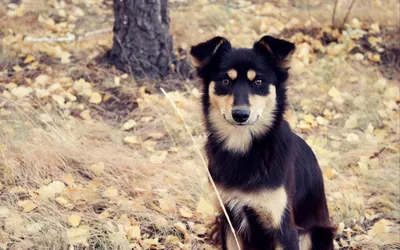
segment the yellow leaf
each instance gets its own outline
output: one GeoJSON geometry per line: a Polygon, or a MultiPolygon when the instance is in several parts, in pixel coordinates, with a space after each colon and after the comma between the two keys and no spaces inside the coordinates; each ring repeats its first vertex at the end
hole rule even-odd
{"type": "Polygon", "coordinates": [[[196,234],[197,235],[203,235],[207,232],[207,228],[204,225],[200,224],[196,224],[194,227],[194,231],[196,234]]]}
{"type": "Polygon", "coordinates": [[[372,55],[369,59],[373,62],[377,62],[375,63],[380,62],[381,62],[381,59],[379,54],[376,54],[372,55]]]}
{"type": "Polygon", "coordinates": [[[68,200],[64,199],[66,198],[60,197],[58,197],[54,200],[56,200],[56,202],[63,206],[66,206],[68,204],[68,200]]]}
{"type": "Polygon", "coordinates": [[[365,59],[363,58],[365,58],[363,54],[359,53],[357,53],[354,55],[354,59],[358,61],[361,61],[365,59]]]}
{"type": "Polygon", "coordinates": [[[90,170],[96,175],[98,175],[98,176],[102,174],[104,170],[104,162],[101,162],[94,164],[90,166],[90,170]]]}
{"type": "Polygon", "coordinates": [[[72,175],[70,174],[65,174],[62,179],[63,182],[69,186],[71,186],[75,184],[75,181],[72,175]]]}
{"type": "Polygon", "coordinates": [[[68,223],[73,227],[78,227],[78,224],[79,226],[81,220],[81,216],[77,214],[72,214],[68,219],[68,223]]]}
{"type": "Polygon", "coordinates": [[[101,104],[102,98],[101,94],[97,92],[93,92],[89,100],[90,103],[99,104],[100,102],[101,104]]]}
{"type": "Polygon", "coordinates": [[[42,228],[42,224],[40,223],[29,223],[31,224],[27,224],[26,227],[27,232],[32,235],[39,235],[41,232],[42,228]]]}
{"type": "Polygon", "coordinates": [[[67,236],[70,244],[72,245],[85,244],[86,246],[89,235],[89,227],[85,225],[82,225],[77,228],[69,228],[67,231],[67,236]]]}
{"type": "Polygon", "coordinates": [[[341,94],[337,88],[333,86],[330,90],[329,89],[328,95],[334,98],[339,97],[341,97],[341,94]]]}
{"type": "Polygon", "coordinates": [[[372,228],[368,231],[368,235],[372,237],[374,237],[380,234],[389,233],[390,231],[390,227],[388,227],[394,223],[390,221],[385,219],[382,219],[380,220],[374,224],[372,228]]]}
{"type": "Polygon", "coordinates": [[[4,218],[9,216],[11,212],[10,211],[7,207],[0,207],[0,218],[4,218]]]}
{"type": "Polygon", "coordinates": [[[342,234],[344,229],[345,229],[345,225],[344,222],[340,222],[338,225],[337,230],[337,234],[342,234]]]}
{"type": "Polygon", "coordinates": [[[91,120],[90,110],[85,110],[81,112],[80,115],[84,120],[91,120]]]}
{"type": "Polygon", "coordinates": [[[192,211],[187,207],[185,206],[181,208],[180,207],[179,211],[181,215],[182,216],[186,218],[191,218],[193,215],[192,211]]]}
{"type": "Polygon", "coordinates": [[[129,120],[128,121],[124,123],[123,128],[125,130],[130,130],[138,125],[136,123],[134,120],[131,119],[129,120]]]}
{"type": "Polygon", "coordinates": [[[147,239],[143,240],[144,243],[148,245],[158,245],[159,243],[158,238],[153,238],[155,239],[147,239]]]}
{"type": "Polygon", "coordinates": [[[317,116],[316,119],[317,123],[322,126],[328,125],[329,121],[321,116],[317,116]]]}
{"type": "Polygon", "coordinates": [[[103,219],[111,218],[111,214],[107,211],[103,211],[100,215],[99,213],[99,217],[103,219]]]}
{"type": "Polygon", "coordinates": [[[345,128],[348,129],[353,129],[357,127],[358,126],[358,122],[357,117],[356,115],[351,115],[349,119],[346,120],[345,124],[345,128]]]}
{"type": "Polygon", "coordinates": [[[114,78],[114,82],[115,86],[119,86],[121,81],[121,77],[115,76],[114,78]]]}
{"type": "Polygon", "coordinates": [[[325,175],[329,180],[330,178],[330,180],[335,178],[337,176],[337,172],[333,169],[330,167],[325,167],[323,170],[324,177],[325,175]]]}
{"type": "Polygon", "coordinates": [[[315,117],[311,114],[308,114],[304,116],[304,120],[309,123],[312,124],[314,121],[315,117]]]}
{"type": "Polygon", "coordinates": [[[185,237],[187,234],[187,228],[185,224],[181,222],[178,222],[174,224],[175,228],[178,229],[185,237]]]}
{"type": "Polygon", "coordinates": [[[176,211],[176,205],[175,201],[174,201],[170,199],[166,199],[162,198],[163,199],[159,199],[158,201],[160,205],[159,205],[162,211],[165,212],[175,213],[176,211]]]}
{"type": "Polygon", "coordinates": [[[24,63],[27,64],[28,64],[36,60],[34,56],[30,54],[25,58],[24,63]]]}
{"type": "Polygon", "coordinates": [[[123,139],[125,143],[130,144],[140,144],[140,143],[137,138],[136,136],[125,136],[127,137],[123,137],[125,138],[123,139]]]}
{"type": "Polygon", "coordinates": [[[30,200],[22,200],[24,201],[19,201],[18,204],[19,206],[23,207],[23,212],[29,212],[35,209],[36,207],[37,209],[37,205],[30,200]]]}
{"type": "Polygon", "coordinates": [[[128,240],[137,239],[139,239],[141,236],[141,230],[139,226],[129,226],[126,231],[126,233],[128,240]]]}
{"type": "Polygon", "coordinates": [[[53,94],[52,97],[52,98],[59,106],[63,106],[65,102],[65,98],[62,96],[53,94]]]}
{"type": "Polygon", "coordinates": [[[180,242],[180,239],[176,236],[172,235],[168,235],[165,240],[165,243],[170,244],[176,244],[180,242]]]}
{"type": "Polygon", "coordinates": [[[11,94],[16,97],[19,98],[23,98],[27,96],[34,91],[33,90],[31,87],[18,86],[20,87],[13,88],[11,91],[11,94]]]}
{"type": "Polygon", "coordinates": [[[112,198],[114,198],[118,196],[118,190],[115,186],[111,186],[107,188],[103,193],[103,197],[112,198]]]}
{"type": "Polygon", "coordinates": [[[210,203],[203,197],[200,197],[199,203],[198,203],[196,211],[204,215],[213,215],[215,211],[214,210],[214,206],[210,203]]]}
{"type": "Polygon", "coordinates": [[[359,143],[360,141],[359,136],[357,134],[353,133],[349,133],[346,138],[347,141],[354,145],[359,143]]]}

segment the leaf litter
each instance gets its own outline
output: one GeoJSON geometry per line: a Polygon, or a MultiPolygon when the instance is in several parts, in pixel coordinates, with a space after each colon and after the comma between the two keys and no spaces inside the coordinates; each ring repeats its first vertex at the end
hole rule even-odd
{"type": "MultiPolygon", "coordinates": [[[[195,149],[181,121],[166,99],[149,86],[138,89],[130,76],[101,65],[89,66],[88,59],[104,53],[112,44],[112,33],[71,43],[29,42],[24,36],[48,37],[78,35],[98,27],[99,16],[108,21],[103,24],[112,27],[112,7],[105,1],[87,1],[84,6],[76,1],[61,2],[51,1],[42,5],[44,9],[34,9],[27,0],[17,4],[9,2],[4,9],[7,18],[0,20],[0,26],[9,25],[1,36],[3,51],[11,61],[0,57],[0,171],[2,175],[0,186],[0,224],[6,233],[0,235],[0,249],[19,248],[23,246],[63,249],[73,246],[101,246],[107,249],[215,249],[209,233],[217,208],[213,204],[195,149]],[[24,24],[28,12],[34,16],[27,31],[24,24]]],[[[176,46],[187,50],[190,45],[206,39],[210,32],[232,38],[232,43],[249,46],[264,33],[279,34],[296,43],[297,50],[293,57],[289,87],[290,108],[286,116],[292,127],[315,151],[325,177],[328,203],[333,222],[338,228],[335,244],[336,249],[395,249],[399,247],[398,157],[399,149],[399,80],[390,71],[387,54],[395,49],[390,46],[390,27],[376,21],[370,23],[354,17],[341,29],[332,29],[328,24],[313,18],[304,22],[292,17],[275,15],[283,10],[290,12],[288,8],[270,3],[235,1],[228,13],[223,4],[199,0],[189,6],[184,2],[171,4],[172,30],[176,46]],[[193,27],[197,27],[198,36],[193,36],[193,27]],[[175,22],[184,18],[188,23],[175,22]]],[[[200,86],[194,82],[181,83],[180,91],[170,91],[169,95],[187,120],[198,145],[204,143],[204,132],[199,110],[200,86]]]]}

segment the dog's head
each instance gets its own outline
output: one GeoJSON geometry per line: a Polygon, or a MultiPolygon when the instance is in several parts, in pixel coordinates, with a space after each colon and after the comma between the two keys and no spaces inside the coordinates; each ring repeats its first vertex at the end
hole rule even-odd
{"type": "Polygon", "coordinates": [[[253,48],[233,48],[228,40],[222,37],[215,37],[210,40],[192,47],[191,54],[196,64],[198,75],[204,80],[203,106],[206,119],[221,140],[234,140],[236,143],[226,143],[227,148],[236,150],[234,144],[247,144],[243,140],[249,140],[253,137],[265,134],[275,121],[277,113],[283,113],[285,98],[285,88],[284,83],[288,77],[287,68],[287,63],[295,47],[292,43],[265,35],[263,38],[254,44],[253,48]],[[244,133],[248,138],[238,138],[237,133],[244,133]]]}

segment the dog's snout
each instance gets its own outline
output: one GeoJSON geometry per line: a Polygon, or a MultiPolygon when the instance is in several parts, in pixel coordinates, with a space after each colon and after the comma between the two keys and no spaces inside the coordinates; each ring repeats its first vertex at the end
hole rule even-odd
{"type": "Polygon", "coordinates": [[[233,109],[232,112],[232,116],[235,121],[239,123],[242,123],[247,121],[250,115],[250,110],[241,108],[242,109],[233,109]]]}

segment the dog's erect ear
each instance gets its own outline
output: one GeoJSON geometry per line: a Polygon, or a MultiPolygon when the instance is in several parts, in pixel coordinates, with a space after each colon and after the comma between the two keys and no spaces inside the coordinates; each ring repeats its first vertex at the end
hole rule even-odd
{"type": "Polygon", "coordinates": [[[221,55],[222,53],[231,49],[231,45],[229,41],[223,37],[221,37],[217,36],[205,42],[192,46],[190,52],[193,58],[194,63],[196,68],[201,68],[205,66],[205,65],[209,63],[213,56],[216,56],[217,54],[221,55]]]}
{"type": "Polygon", "coordinates": [[[269,36],[263,36],[259,41],[254,44],[253,49],[257,51],[258,53],[265,54],[269,55],[275,62],[282,66],[284,66],[284,64],[290,60],[290,57],[293,53],[295,49],[295,45],[292,43],[285,40],[280,39],[269,36]]]}

